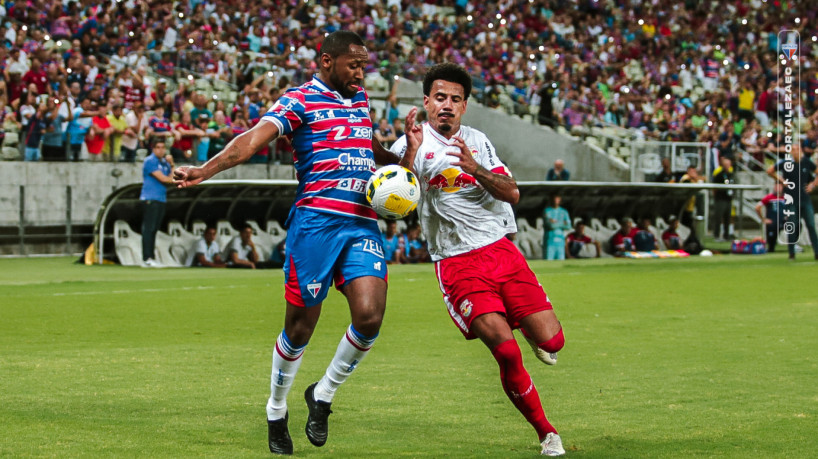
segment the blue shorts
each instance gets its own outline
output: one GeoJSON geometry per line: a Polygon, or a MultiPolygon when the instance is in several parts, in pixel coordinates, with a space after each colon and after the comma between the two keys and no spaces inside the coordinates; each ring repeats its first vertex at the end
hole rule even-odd
{"type": "Polygon", "coordinates": [[[341,216],[301,209],[296,209],[289,226],[286,247],[284,271],[286,281],[285,288],[285,300],[296,306],[312,306],[323,303],[334,280],[337,289],[341,290],[344,284],[354,279],[365,276],[373,276],[386,280],[387,274],[386,261],[383,254],[381,234],[376,221],[341,216]]]}

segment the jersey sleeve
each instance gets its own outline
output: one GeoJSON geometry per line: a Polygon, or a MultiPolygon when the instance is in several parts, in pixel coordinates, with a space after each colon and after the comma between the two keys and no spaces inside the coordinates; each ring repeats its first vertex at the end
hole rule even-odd
{"type": "Polygon", "coordinates": [[[294,89],[284,94],[269,110],[261,119],[272,122],[278,127],[281,136],[290,134],[298,128],[304,121],[305,110],[303,94],[294,89]]]}
{"type": "Polygon", "coordinates": [[[477,147],[479,152],[477,159],[478,163],[485,168],[493,173],[511,177],[512,175],[510,171],[499,158],[494,147],[485,135],[480,135],[476,140],[480,143],[477,147]]]}
{"type": "MultiPolygon", "coordinates": [[[[407,147],[407,140],[405,135],[397,139],[392,145],[389,150],[400,158],[402,159],[404,157],[407,147]]],[[[422,153],[423,145],[421,145],[416,154],[413,165],[416,174],[419,176],[423,175],[423,158],[422,153]]]]}

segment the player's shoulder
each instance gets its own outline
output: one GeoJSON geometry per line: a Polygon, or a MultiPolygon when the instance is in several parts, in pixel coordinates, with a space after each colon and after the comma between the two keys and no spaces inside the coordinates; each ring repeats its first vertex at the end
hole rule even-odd
{"type": "Polygon", "coordinates": [[[464,138],[471,138],[477,141],[488,140],[487,135],[481,131],[473,127],[465,125],[461,125],[461,136],[464,138]]]}

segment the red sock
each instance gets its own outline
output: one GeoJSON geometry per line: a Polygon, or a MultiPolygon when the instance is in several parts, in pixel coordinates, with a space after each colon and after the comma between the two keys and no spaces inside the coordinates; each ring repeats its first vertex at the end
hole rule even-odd
{"type": "Polygon", "coordinates": [[[563,348],[565,341],[563,331],[561,328],[558,333],[546,342],[538,344],[538,347],[550,353],[557,352],[563,348]]]}
{"type": "Polygon", "coordinates": [[[516,341],[512,339],[500,344],[491,351],[499,365],[502,385],[508,397],[531,425],[535,428],[540,440],[544,439],[548,433],[557,433],[556,429],[548,422],[544,413],[538,393],[529,375],[523,365],[521,353],[516,341]]]}

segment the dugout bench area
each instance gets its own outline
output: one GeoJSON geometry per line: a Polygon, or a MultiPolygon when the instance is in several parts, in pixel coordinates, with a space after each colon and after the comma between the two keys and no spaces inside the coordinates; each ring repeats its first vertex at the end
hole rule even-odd
{"type": "MultiPolygon", "coordinates": [[[[189,266],[196,243],[201,237],[207,225],[216,226],[219,245],[223,250],[245,222],[254,228],[254,239],[264,258],[268,258],[273,248],[287,235],[283,226],[295,196],[297,182],[293,180],[212,180],[191,188],[181,189],[169,188],[165,218],[156,239],[156,259],[164,266],[189,266]]],[[[585,221],[587,235],[604,242],[618,229],[618,221],[624,217],[634,218],[651,217],[659,236],[667,225],[666,220],[669,215],[679,216],[684,206],[692,196],[698,196],[706,210],[710,190],[721,188],[734,189],[737,194],[761,188],[757,185],[670,184],[606,182],[519,182],[520,200],[515,208],[518,230],[515,242],[527,258],[542,258],[543,212],[553,194],[562,195],[562,204],[574,222],[579,217],[585,221]]],[[[100,207],[94,226],[94,244],[99,264],[105,258],[126,265],[138,265],[141,261],[141,234],[142,209],[139,199],[142,184],[136,183],[117,189],[106,198],[100,207]]],[[[680,236],[686,236],[691,229],[680,227],[680,236]]],[[[405,229],[405,222],[399,221],[399,230],[405,229]]],[[[737,223],[743,217],[739,213],[737,223]]]]}

